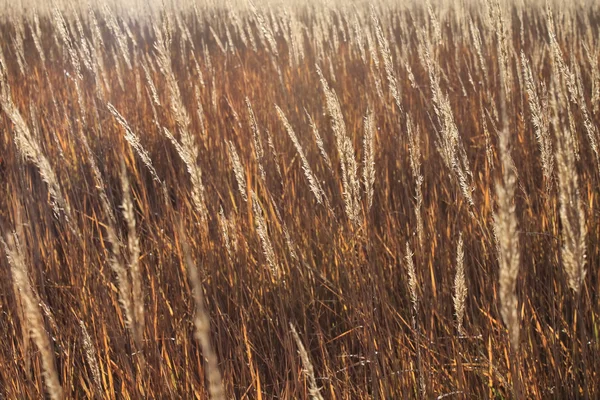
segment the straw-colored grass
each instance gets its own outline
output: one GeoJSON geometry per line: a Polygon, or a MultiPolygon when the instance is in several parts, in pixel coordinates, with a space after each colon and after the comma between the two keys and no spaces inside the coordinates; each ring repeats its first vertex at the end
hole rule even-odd
{"type": "Polygon", "coordinates": [[[118,399],[227,398],[246,399],[599,398],[600,336],[599,268],[600,218],[600,8],[592,1],[393,2],[384,0],[371,3],[243,1],[96,2],[0,0],[0,236],[4,242],[0,259],[0,397],[9,399],[70,398],[118,399]]]}

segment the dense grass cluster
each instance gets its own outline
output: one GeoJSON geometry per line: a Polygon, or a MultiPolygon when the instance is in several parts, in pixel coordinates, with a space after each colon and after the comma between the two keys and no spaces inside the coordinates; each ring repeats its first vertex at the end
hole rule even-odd
{"type": "Polygon", "coordinates": [[[82,6],[66,2],[43,7],[5,8],[0,19],[0,260],[0,394],[7,399],[41,398],[240,398],[384,399],[419,398],[594,398],[600,396],[599,200],[600,186],[600,11],[599,5],[521,1],[393,3],[266,4],[249,0],[240,4],[193,3],[133,10],[100,2],[82,6]]]}

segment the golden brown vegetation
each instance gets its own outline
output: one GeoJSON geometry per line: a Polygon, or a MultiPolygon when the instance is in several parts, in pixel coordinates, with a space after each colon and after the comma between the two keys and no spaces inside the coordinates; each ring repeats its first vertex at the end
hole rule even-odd
{"type": "Polygon", "coordinates": [[[190,4],[186,10],[162,8],[132,14],[105,4],[5,11],[0,20],[0,229],[3,256],[0,262],[0,398],[19,398],[311,398],[316,399],[411,398],[597,398],[600,394],[599,206],[600,180],[600,8],[593,3],[551,4],[489,0],[477,5],[430,2],[400,6],[389,3],[342,5],[190,4]]]}

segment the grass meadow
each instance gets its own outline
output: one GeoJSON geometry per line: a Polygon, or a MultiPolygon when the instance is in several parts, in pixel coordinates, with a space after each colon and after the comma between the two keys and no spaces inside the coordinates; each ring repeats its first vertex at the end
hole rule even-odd
{"type": "Polygon", "coordinates": [[[186,1],[146,3],[56,1],[52,2],[2,2],[0,29],[0,398],[11,399],[577,399],[600,397],[600,198],[600,6],[592,1],[487,1],[363,2],[186,1]]]}

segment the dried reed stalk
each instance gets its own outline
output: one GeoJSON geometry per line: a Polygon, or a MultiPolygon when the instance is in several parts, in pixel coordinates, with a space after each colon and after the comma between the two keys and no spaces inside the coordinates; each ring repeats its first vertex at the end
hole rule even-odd
{"type": "Polygon", "coordinates": [[[197,268],[193,261],[190,248],[182,225],[179,225],[179,236],[185,264],[192,289],[192,294],[196,310],[194,315],[195,337],[198,342],[203,353],[206,365],[206,376],[208,383],[208,390],[210,399],[215,400],[224,400],[226,396],[225,390],[223,384],[217,356],[212,346],[210,334],[210,317],[206,309],[202,285],[198,273],[197,268]]]}

